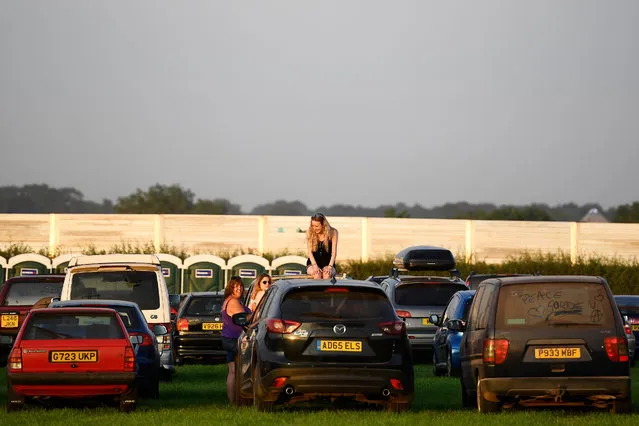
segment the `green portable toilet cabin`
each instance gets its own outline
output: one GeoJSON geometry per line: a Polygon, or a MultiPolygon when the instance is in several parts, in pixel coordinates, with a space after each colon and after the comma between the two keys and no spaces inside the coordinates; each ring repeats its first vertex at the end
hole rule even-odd
{"type": "Polygon", "coordinates": [[[82,253],[73,253],[69,254],[62,254],[52,259],[52,265],[51,269],[53,274],[66,274],[66,270],[71,259],[75,257],[82,256],[82,253]]]}
{"type": "Polygon", "coordinates": [[[284,256],[274,259],[271,263],[271,270],[273,275],[306,275],[307,271],[307,265],[306,267],[307,258],[300,256],[291,255],[289,256],[284,256]]]}
{"type": "Polygon", "coordinates": [[[239,276],[242,280],[245,288],[248,288],[253,280],[261,273],[269,273],[270,267],[268,260],[260,256],[248,254],[246,255],[242,255],[231,258],[227,263],[227,282],[231,276],[239,276]]]}
{"type": "Polygon", "coordinates": [[[185,259],[183,263],[182,276],[181,293],[200,291],[214,291],[224,289],[225,283],[225,275],[226,263],[224,259],[214,255],[195,255],[185,259]]]}
{"type": "Polygon", "coordinates": [[[20,276],[39,275],[43,275],[50,274],[51,268],[51,261],[48,257],[38,254],[30,253],[13,256],[7,261],[8,277],[9,278],[20,276]]]}
{"type": "Polygon", "coordinates": [[[163,275],[167,285],[168,291],[171,294],[179,294],[181,291],[182,275],[183,261],[178,257],[170,254],[158,253],[156,255],[160,261],[163,275]]]}
{"type": "Polygon", "coordinates": [[[1,256],[0,257],[0,288],[6,279],[7,273],[7,262],[5,258],[1,256]]]}

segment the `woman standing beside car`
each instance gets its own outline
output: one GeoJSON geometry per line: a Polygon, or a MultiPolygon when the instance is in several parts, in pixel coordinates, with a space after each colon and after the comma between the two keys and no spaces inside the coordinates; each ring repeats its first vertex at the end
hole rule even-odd
{"type": "Polygon", "coordinates": [[[226,360],[228,367],[227,384],[227,395],[230,403],[234,403],[235,385],[235,358],[237,351],[237,340],[243,330],[240,326],[233,324],[232,319],[234,314],[251,311],[240,302],[244,291],[243,283],[240,277],[235,276],[230,279],[225,288],[224,295],[224,301],[222,307],[222,320],[223,324],[222,331],[222,346],[226,353],[226,360]]]}

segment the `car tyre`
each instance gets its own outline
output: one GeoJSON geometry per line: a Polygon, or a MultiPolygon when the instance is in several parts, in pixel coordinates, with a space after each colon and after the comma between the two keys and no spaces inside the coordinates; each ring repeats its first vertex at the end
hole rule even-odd
{"type": "Polygon", "coordinates": [[[259,396],[258,389],[261,385],[261,377],[259,376],[258,367],[254,365],[253,370],[253,378],[252,382],[253,394],[253,405],[256,410],[263,412],[269,412],[273,411],[275,405],[274,401],[265,401],[259,396]]]}
{"type": "Polygon", "coordinates": [[[632,402],[632,398],[630,392],[629,392],[628,396],[624,399],[619,399],[612,401],[610,408],[610,414],[625,414],[633,412],[632,402]]]}
{"type": "Polygon", "coordinates": [[[251,398],[244,398],[241,394],[241,369],[238,362],[238,357],[236,357],[235,366],[235,396],[234,400],[236,406],[239,407],[247,406],[251,406],[252,402],[253,402],[251,398]]]}
{"type": "Polygon", "coordinates": [[[155,399],[159,399],[160,397],[160,384],[159,377],[154,377],[156,378],[151,379],[147,389],[147,393],[150,398],[155,399]]]}
{"type": "Polygon", "coordinates": [[[6,412],[15,412],[24,409],[25,399],[24,395],[17,394],[9,384],[7,387],[7,401],[6,412]]]}
{"type": "Polygon", "coordinates": [[[494,413],[499,412],[501,408],[501,404],[498,402],[490,401],[484,398],[483,394],[482,383],[481,381],[478,381],[477,388],[477,406],[478,412],[482,414],[489,413],[494,413]]]}
{"type": "Polygon", "coordinates": [[[410,403],[406,402],[395,402],[391,401],[386,404],[386,411],[396,413],[403,413],[409,411],[410,407],[410,403]]]}
{"type": "Polygon", "coordinates": [[[460,379],[461,387],[461,393],[462,407],[467,408],[476,408],[476,398],[469,396],[466,386],[464,384],[463,379],[460,379]]]}
{"type": "Polygon", "coordinates": [[[433,351],[432,359],[433,371],[433,375],[436,377],[440,377],[444,375],[445,375],[445,370],[444,370],[437,365],[436,353],[437,352],[433,351]]]}
{"type": "Polygon", "coordinates": [[[132,387],[127,391],[120,395],[119,407],[119,411],[127,413],[131,412],[135,410],[137,406],[138,391],[137,387],[132,387]]]}

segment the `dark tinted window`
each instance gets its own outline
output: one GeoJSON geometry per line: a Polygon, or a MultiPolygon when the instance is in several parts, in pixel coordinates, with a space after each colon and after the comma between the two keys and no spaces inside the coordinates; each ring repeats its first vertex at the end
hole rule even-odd
{"type": "Polygon", "coordinates": [[[395,318],[394,310],[385,295],[379,291],[372,291],[368,289],[349,288],[342,292],[338,289],[329,287],[329,288],[314,289],[310,288],[292,291],[287,294],[281,304],[282,319],[304,322],[331,319],[360,319],[391,320],[395,318]]]}
{"type": "Polygon", "coordinates": [[[473,297],[471,297],[465,301],[464,302],[463,312],[462,315],[461,319],[465,321],[467,321],[469,316],[470,309],[472,305],[473,297]]]}
{"type": "Polygon", "coordinates": [[[400,305],[425,306],[445,306],[454,293],[461,290],[466,290],[466,286],[462,284],[445,283],[441,284],[430,284],[416,283],[414,284],[401,284],[395,290],[395,304],[400,305]]]}
{"type": "Polygon", "coordinates": [[[188,304],[185,308],[183,315],[194,316],[208,316],[220,314],[222,309],[223,299],[222,297],[195,296],[189,299],[188,304]]]}
{"type": "Polygon", "coordinates": [[[63,282],[27,282],[16,281],[5,285],[9,285],[3,304],[5,306],[18,306],[22,305],[27,306],[32,305],[42,298],[47,297],[59,297],[61,294],[63,282]]]}
{"type": "Polygon", "coordinates": [[[108,299],[129,301],[137,303],[141,310],[151,310],[160,308],[159,291],[156,273],[152,271],[106,271],[102,272],[78,273],[73,274],[70,299],[108,299]]]}
{"type": "Polygon", "coordinates": [[[499,297],[497,316],[497,325],[503,327],[551,327],[577,325],[598,325],[604,327],[614,327],[614,312],[604,287],[600,284],[590,283],[540,283],[538,284],[529,284],[507,285],[502,287],[499,297]]]}
{"type": "Polygon", "coordinates": [[[23,336],[24,340],[72,339],[123,339],[124,335],[121,328],[114,315],[108,314],[36,314],[31,317],[23,336]]]}

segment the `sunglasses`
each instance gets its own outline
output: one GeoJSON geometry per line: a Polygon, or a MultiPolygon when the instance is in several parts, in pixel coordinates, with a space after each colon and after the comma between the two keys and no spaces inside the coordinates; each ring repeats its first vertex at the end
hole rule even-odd
{"type": "Polygon", "coordinates": [[[264,280],[266,281],[262,281],[261,284],[269,284],[270,286],[271,282],[268,280],[264,280]]]}

